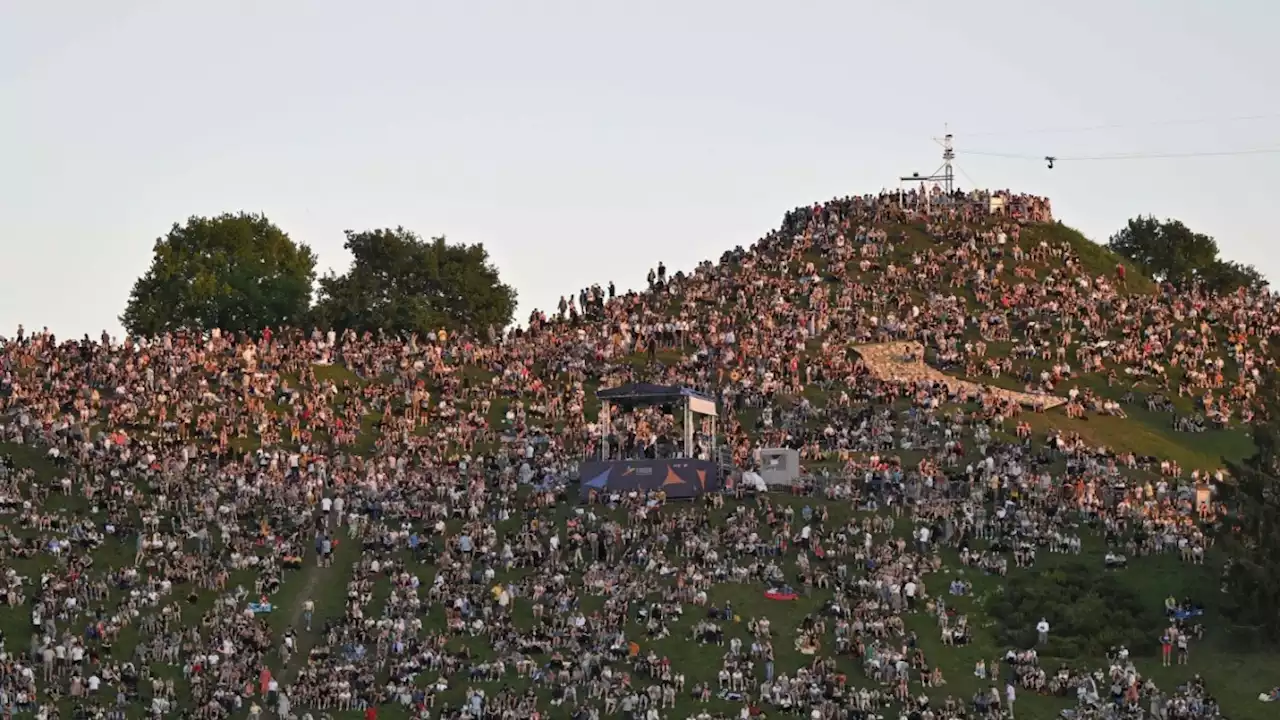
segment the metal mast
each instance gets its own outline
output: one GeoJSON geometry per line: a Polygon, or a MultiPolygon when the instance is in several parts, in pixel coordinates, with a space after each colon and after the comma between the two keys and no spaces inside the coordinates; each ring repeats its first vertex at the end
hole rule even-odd
{"type": "Polygon", "coordinates": [[[954,169],[953,164],[955,157],[953,142],[953,135],[948,132],[942,139],[933,138],[943,149],[942,157],[943,161],[942,165],[931,174],[923,177],[917,171],[908,176],[899,177],[901,182],[911,181],[916,182],[930,182],[939,183],[948,195],[954,191],[954,169]]]}

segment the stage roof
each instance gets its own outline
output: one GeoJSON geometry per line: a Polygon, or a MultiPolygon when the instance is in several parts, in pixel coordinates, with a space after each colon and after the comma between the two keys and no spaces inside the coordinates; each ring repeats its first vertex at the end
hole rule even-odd
{"type": "Polygon", "coordinates": [[[691,389],[677,386],[668,386],[646,383],[631,383],[617,387],[597,391],[597,398],[620,405],[629,406],[654,405],[671,402],[681,402],[687,399],[702,400],[714,404],[714,398],[691,389]]]}

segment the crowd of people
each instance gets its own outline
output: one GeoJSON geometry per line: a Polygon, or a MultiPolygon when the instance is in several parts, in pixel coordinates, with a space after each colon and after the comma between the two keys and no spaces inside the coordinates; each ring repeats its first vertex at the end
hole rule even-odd
{"type": "MultiPolygon", "coordinates": [[[[1144,295],[1129,290],[1121,267],[1100,272],[1041,229],[1052,218],[1046,199],[1014,194],[904,191],[839,199],[790,212],[777,232],[686,273],[656,267],[644,292],[589,287],[516,328],[391,337],[375,332],[287,329],[71,340],[22,329],[0,346],[0,444],[39,452],[39,469],[13,459],[0,466],[0,565],[7,617],[20,615],[27,634],[4,630],[0,712],[120,718],[142,706],[152,716],[299,716],[392,708],[429,718],[700,718],[792,714],[824,719],[898,716],[936,720],[1014,715],[1019,691],[1073,698],[1075,717],[1213,718],[1220,711],[1203,683],[1159,689],[1126,657],[1047,674],[1028,647],[983,666],[991,688],[960,696],[945,666],[948,646],[969,643],[975,628],[950,605],[966,588],[941,559],[955,552],[966,569],[996,574],[1036,565],[1038,554],[1079,554],[1082,533],[1097,532],[1117,557],[1169,553],[1201,563],[1221,508],[1212,491],[1222,471],[1098,447],[1062,426],[1036,430],[1011,390],[1067,398],[1067,418],[1117,413],[1136,402],[1168,415],[1170,428],[1226,432],[1251,420],[1251,400],[1273,362],[1268,339],[1280,329],[1275,296],[1165,288],[1144,295]],[[661,493],[611,492],[582,507],[569,487],[581,458],[666,455],[683,420],[661,410],[597,413],[596,390],[639,380],[696,389],[717,399],[729,473],[755,467],[761,448],[793,447],[822,481],[754,498],[741,486],[688,503],[665,503],[661,493]],[[856,346],[901,341],[920,343],[929,364],[968,383],[870,373],[856,346]],[[765,594],[822,601],[788,628],[771,623],[765,594]],[[920,618],[937,625],[941,643],[919,638],[920,618]],[[715,668],[684,660],[717,657],[715,668]]],[[[685,454],[712,460],[712,426],[699,425],[685,454]]]]}

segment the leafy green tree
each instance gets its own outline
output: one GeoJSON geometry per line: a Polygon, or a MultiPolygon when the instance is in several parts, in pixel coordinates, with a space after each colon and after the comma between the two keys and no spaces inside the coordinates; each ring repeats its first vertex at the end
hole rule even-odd
{"type": "Polygon", "coordinates": [[[1216,241],[1209,236],[1194,232],[1177,220],[1160,221],[1150,216],[1131,219],[1124,228],[1109,238],[1109,249],[1145,268],[1154,279],[1180,285],[1195,279],[1197,272],[1217,262],[1218,249],[1216,241]]]}
{"type": "Polygon", "coordinates": [[[1123,229],[1111,236],[1108,242],[1109,249],[1140,266],[1157,281],[1168,282],[1178,287],[1188,287],[1196,283],[1210,290],[1221,293],[1230,292],[1240,287],[1259,289],[1267,283],[1254,267],[1220,259],[1218,243],[1212,237],[1193,231],[1178,220],[1160,221],[1150,216],[1131,219],[1123,229]]]}
{"type": "Polygon", "coordinates": [[[407,229],[401,227],[360,232],[346,231],[346,248],[353,254],[353,265],[344,275],[329,274],[319,280],[319,295],[314,314],[317,323],[330,328],[426,334],[441,329],[483,331],[491,326],[500,329],[510,323],[516,306],[516,290],[502,282],[483,245],[448,243],[443,236],[426,241],[407,229]]]}
{"type": "Polygon", "coordinates": [[[996,619],[999,640],[1006,646],[1028,649],[1037,643],[1036,625],[1042,617],[1047,620],[1051,629],[1047,645],[1040,650],[1047,655],[1064,658],[1101,655],[1111,648],[1123,645],[1135,652],[1143,652],[1153,647],[1164,619],[1158,607],[1146,604],[1133,588],[1125,584],[1117,574],[1108,572],[1099,564],[1069,561],[1061,565],[1037,572],[1012,574],[1002,585],[990,608],[990,614],[996,619]]]}
{"type": "Polygon", "coordinates": [[[1263,407],[1252,428],[1256,451],[1253,456],[1239,463],[1228,463],[1232,481],[1229,499],[1233,507],[1232,532],[1227,533],[1224,544],[1229,556],[1224,579],[1228,612],[1236,621],[1259,628],[1270,643],[1280,642],[1280,457],[1277,453],[1280,434],[1276,409],[1280,407],[1276,382],[1270,375],[1261,388],[1263,407]]]}
{"type": "Polygon", "coordinates": [[[293,242],[288,235],[262,215],[242,213],[190,218],[185,225],[174,224],[169,233],[155,242],[152,262],[147,272],[136,281],[120,323],[134,336],[152,336],[175,329],[241,331],[259,331],[267,327],[300,324],[307,318],[315,276],[316,257],[307,245],[293,242]]]}
{"type": "Polygon", "coordinates": [[[1202,280],[1208,289],[1221,293],[1227,293],[1243,287],[1251,291],[1260,291],[1265,289],[1270,285],[1257,269],[1251,265],[1246,265],[1232,261],[1219,261],[1205,271],[1202,276],[1202,280]]]}

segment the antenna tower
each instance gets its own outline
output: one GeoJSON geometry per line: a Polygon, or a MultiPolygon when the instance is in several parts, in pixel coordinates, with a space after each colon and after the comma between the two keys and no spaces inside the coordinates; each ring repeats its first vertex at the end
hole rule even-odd
{"type": "Polygon", "coordinates": [[[935,142],[939,144],[943,149],[942,157],[943,161],[942,165],[931,174],[923,177],[919,172],[914,172],[909,176],[900,176],[900,182],[930,182],[940,184],[947,195],[954,191],[954,170],[953,163],[956,155],[953,144],[953,135],[948,132],[941,138],[934,138],[935,142]]]}

